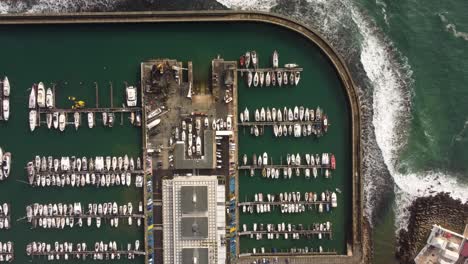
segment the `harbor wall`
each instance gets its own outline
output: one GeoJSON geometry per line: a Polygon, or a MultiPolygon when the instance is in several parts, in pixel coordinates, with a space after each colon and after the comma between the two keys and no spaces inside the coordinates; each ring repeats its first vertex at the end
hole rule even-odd
{"type": "Polygon", "coordinates": [[[353,221],[348,242],[349,246],[348,256],[332,256],[304,257],[304,262],[308,258],[313,258],[315,263],[360,263],[367,262],[371,254],[364,245],[370,245],[369,231],[363,230],[366,222],[363,215],[363,195],[361,165],[362,156],[360,142],[360,127],[361,121],[358,96],[350,72],[342,59],[328,42],[313,30],[294,20],[279,15],[259,12],[241,11],[176,11],[172,12],[123,12],[101,13],[78,13],[56,14],[9,14],[0,16],[0,24],[72,24],[95,23],[135,23],[200,22],[256,22],[277,25],[298,33],[318,46],[334,66],[340,78],[347,96],[350,108],[350,116],[352,123],[352,180],[353,184],[352,193],[352,217],[353,221]],[[333,262],[333,257],[339,262],[333,262]]]}

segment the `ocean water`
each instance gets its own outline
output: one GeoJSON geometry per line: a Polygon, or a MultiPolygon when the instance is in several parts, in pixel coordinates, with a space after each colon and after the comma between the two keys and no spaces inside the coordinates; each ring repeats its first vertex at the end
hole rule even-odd
{"type": "MultiPolygon", "coordinates": [[[[376,256],[391,261],[396,233],[400,228],[405,228],[408,214],[406,208],[415,197],[432,195],[437,192],[444,191],[466,202],[468,198],[468,179],[467,175],[468,157],[468,118],[467,114],[468,48],[468,1],[459,0],[437,1],[433,0],[421,1],[359,0],[355,1],[339,0],[217,0],[222,4],[231,9],[256,10],[278,13],[298,20],[314,29],[330,41],[349,65],[358,88],[363,116],[364,167],[366,207],[366,213],[375,229],[376,256]]],[[[0,3],[0,12],[57,12],[77,11],[96,8],[111,10],[113,5],[103,0],[59,1],[37,0],[33,1],[8,1],[0,3]]]]}

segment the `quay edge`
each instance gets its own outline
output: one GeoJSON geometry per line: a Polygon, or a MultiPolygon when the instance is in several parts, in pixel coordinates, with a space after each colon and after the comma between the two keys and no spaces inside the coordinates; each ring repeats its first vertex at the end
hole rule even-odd
{"type": "MultiPolygon", "coordinates": [[[[348,241],[351,251],[348,256],[344,255],[340,256],[294,257],[294,263],[307,263],[312,260],[316,263],[369,263],[372,253],[369,249],[370,244],[370,228],[367,220],[363,214],[364,199],[363,192],[363,183],[361,165],[362,159],[361,136],[360,132],[361,120],[359,101],[353,80],[349,70],[343,60],[326,40],[313,30],[290,18],[271,13],[244,11],[172,11],[170,12],[140,12],[80,13],[52,14],[9,14],[0,16],[0,25],[17,24],[68,24],[99,23],[144,23],[209,22],[255,22],[271,24],[286,28],[301,35],[318,46],[329,59],[335,68],[342,82],[350,107],[350,115],[352,123],[352,180],[353,184],[352,199],[353,208],[352,213],[352,235],[348,241]]],[[[249,263],[249,257],[242,257],[237,263],[249,263]]]]}

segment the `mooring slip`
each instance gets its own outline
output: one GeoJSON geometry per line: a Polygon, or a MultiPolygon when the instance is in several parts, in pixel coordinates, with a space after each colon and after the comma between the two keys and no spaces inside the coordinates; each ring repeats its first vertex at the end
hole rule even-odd
{"type": "Polygon", "coordinates": [[[5,229],[10,229],[11,225],[11,205],[7,203],[4,203],[0,205],[0,230],[5,229]]]}
{"type": "Polygon", "coordinates": [[[113,86],[110,82],[110,99],[111,107],[99,107],[98,86],[95,82],[96,96],[96,108],[85,108],[86,103],[72,96],[67,98],[75,104],[70,108],[57,108],[55,99],[56,97],[56,86],[50,87],[46,89],[44,83],[40,82],[33,85],[30,91],[28,106],[30,110],[29,115],[29,120],[30,130],[34,131],[36,127],[41,126],[41,114],[45,114],[46,118],[44,122],[49,129],[53,128],[61,131],[65,130],[66,126],[70,124],[74,126],[76,130],[80,127],[82,122],[81,114],[84,113],[87,115],[88,128],[93,128],[96,124],[96,115],[101,113],[102,122],[105,127],[113,127],[116,118],[115,113],[121,113],[121,125],[123,125],[123,113],[130,113],[130,124],[137,126],[141,126],[141,108],[136,106],[138,101],[136,87],[126,85],[125,91],[126,99],[126,103],[121,107],[114,107],[113,102],[113,86]],[[73,114],[73,122],[69,122],[68,114],[73,114]]]}
{"type": "Polygon", "coordinates": [[[10,152],[3,152],[3,150],[0,146],[0,182],[7,179],[9,177],[11,170],[12,156],[10,152]]]}
{"type": "Polygon", "coordinates": [[[86,219],[88,227],[92,225],[92,220],[95,219],[98,229],[101,225],[101,219],[110,220],[111,227],[118,227],[120,218],[128,219],[128,225],[132,225],[134,219],[138,220],[136,225],[141,226],[141,219],[145,217],[143,214],[143,206],[141,201],[139,204],[138,209],[133,210],[133,204],[129,202],[119,206],[116,202],[100,203],[89,203],[86,212],[79,201],[71,204],[64,203],[44,204],[35,203],[26,207],[26,219],[33,227],[52,228],[63,228],[68,227],[73,228],[74,226],[83,227],[83,220],[86,219]],[[75,224],[75,220],[77,220],[76,226],[75,224]]]}
{"type": "Polygon", "coordinates": [[[9,241],[5,242],[0,242],[0,262],[12,262],[14,259],[14,246],[13,242],[9,241]]]}
{"type": "Polygon", "coordinates": [[[56,242],[52,244],[44,242],[32,242],[26,245],[26,252],[28,256],[36,257],[46,256],[48,260],[75,260],[79,259],[86,260],[104,260],[108,261],[121,259],[121,256],[125,256],[128,259],[133,259],[137,256],[144,256],[146,253],[140,249],[140,241],[137,240],[133,243],[127,243],[126,249],[120,242],[118,246],[116,241],[110,241],[109,243],[105,243],[102,241],[94,243],[94,248],[91,246],[88,247],[87,243],[81,242],[74,243],[72,242],[56,242]]]}

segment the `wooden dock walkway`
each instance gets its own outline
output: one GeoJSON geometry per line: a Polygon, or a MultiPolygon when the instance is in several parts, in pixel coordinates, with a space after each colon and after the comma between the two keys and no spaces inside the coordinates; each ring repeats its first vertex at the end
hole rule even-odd
{"type": "Polygon", "coordinates": [[[141,175],[143,175],[144,171],[142,170],[131,170],[133,171],[127,170],[128,171],[122,170],[99,170],[101,171],[96,170],[76,171],[70,170],[64,171],[60,170],[56,171],[52,170],[48,170],[44,171],[38,171],[40,172],[35,171],[35,176],[48,176],[56,174],[74,174],[78,176],[89,174],[100,174],[98,175],[107,174],[116,174],[129,173],[134,176],[141,175]]]}
{"type": "Polygon", "coordinates": [[[80,215],[57,215],[39,216],[39,215],[31,217],[31,221],[38,220],[36,219],[53,218],[55,219],[60,218],[66,218],[83,219],[87,219],[88,217],[94,219],[99,218],[103,219],[122,218],[129,218],[127,217],[138,218],[142,219],[146,217],[142,214],[130,214],[132,215],[126,214],[116,214],[118,215],[109,214],[103,215],[105,214],[97,215],[82,214],[80,215]]]}
{"type": "Polygon", "coordinates": [[[46,251],[38,252],[32,252],[31,251],[30,256],[36,256],[63,255],[67,254],[71,256],[77,256],[75,255],[85,256],[97,254],[115,254],[126,255],[131,254],[138,255],[142,256],[147,254],[143,251],[139,251],[131,250],[130,251],[126,250],[120,250],[112,251],[114,250],[108,251],[89,251],[91,250],[83,251],[79,251],[75,250],[70,252],[70,251],[66,252],[51,250],[52,251],[44,252],[46,251]]]}

